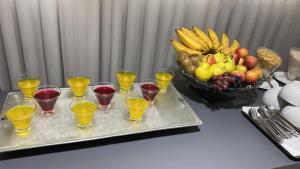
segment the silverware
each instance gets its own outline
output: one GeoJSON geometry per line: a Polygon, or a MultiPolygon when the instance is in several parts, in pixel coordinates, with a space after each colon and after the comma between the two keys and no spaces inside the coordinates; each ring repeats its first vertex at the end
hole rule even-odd
{"type": "Polygon", "coordinates": [[[265,107],[273,118],[276,119],[277,123],[281,125],[284,129],[290,131],[292,135],[295,135],[293,136],[298,137],[300,135],[298,131],[281,117],[279,114],[279,111],[277,110],[273,107],[269,105],[266,105],[265,107]]]}
{"type": "Polygon", "coordinates": [[[278,135],[274,129],[267,123],[265,121],[261,116],[254,108],[250,108],[249,113],[250,118],[262,128],[260,129],[262,129],[270,136],[275,140],[280,143],[284,140],[279,136],[278,135]]]}
{"type": "Polygon", "coordinates": [[[277,120],[274,118],[273,117],[264,106],[260,106],[262,107],[259,107],[257,111],[262,117],[265,121],[265,122],[269,123],[269,124],[282,139],[287,139],[292,137],[292,133],[288,130],[287,130],[277,123],[277,120]]]}

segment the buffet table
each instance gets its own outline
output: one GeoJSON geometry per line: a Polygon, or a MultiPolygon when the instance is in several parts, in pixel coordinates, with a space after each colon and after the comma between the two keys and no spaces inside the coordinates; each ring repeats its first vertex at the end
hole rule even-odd
{"type": "MultiPolygon", "coordinates": [[[[40,169],[65,168],[80,169],[84,168],[123,169],[141,168],[145,169],[160,168],[166,168],[179,169],[186,168],[190,169],[197,168],[229,168],[258,169],[273,168],[297,163],[291,160],[266,137],[241,114],[241,105],[261,105],[260,99],[263,92],[259,90],[255,93],[242,94],[234,100],[230,100],[218,103],[207,103],[203,100],[193,91],[188,88],[185,81],[174,81],[174,84],[204,123],[200,128],[194,127],[155,132],[95,141],[71,144],[62,146],[57,146],[0,154],[0,169],[7,169],[19,168],[28,169],[40,169]]],[[[6,92],[1,92],[1,106],[5,98],[6,92]]]]}

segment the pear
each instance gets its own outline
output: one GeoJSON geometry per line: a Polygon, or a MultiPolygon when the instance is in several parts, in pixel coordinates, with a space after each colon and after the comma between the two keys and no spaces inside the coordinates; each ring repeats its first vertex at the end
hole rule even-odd
{"type": "Polygon", "coordinates": [[[208,68],[210,68],[210,64],[209,64],[205,62],[204,62],[202,63],[201,63],[199,67],[207,69],[208,68]]]}
{"type": "Polygon", "coordinates": [[[229,72],[230,73],[235,70],[235,61],[233,59],[229,59],[225,62],[225,66],[226,72],[229,72]]]}
{"type": "Polygon", "coordinates": [[[226,58],[224,54],[222,53],[217,53],[213,55],[215,56],[214,57],[217,63],[224,63],[226,60],[226,58]]]}
{"type": "Polygon", "coordinates": [[[212,73],[210,67],[208,63],[203,63],[198,67],[196,68],[195,73],[196,78],[201,81],[206,82],[212,77],[212,73]]]}
{"type": "Polygon", "coordinates": [[[225,73],[226,71],[226,67],[225,63],[219,63],[215,64],[211,66],[211,71],[214,76],[221,75],[225,73]]]}

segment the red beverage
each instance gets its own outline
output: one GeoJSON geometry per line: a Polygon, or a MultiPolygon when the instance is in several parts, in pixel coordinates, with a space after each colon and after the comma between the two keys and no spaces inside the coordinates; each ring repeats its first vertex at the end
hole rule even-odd
{"type": "Polygon", "coordinates": [[[144,83],[146,84],[142,84],[140,87],[145,99],[152,102],[153,103],[155,97],[158,93],[160,89],[159,88],[155,83],[144,83]],[[145,97],[145,95],[147,96],[149,97],[145,97]],[[150,101],[149,99],[150,97],[150,101]]]}
{"type": "Polygon", "coordinates": [[[41,108],[44,114],[45,113],[53,113],[54,107],[58,97],[60,94],[60,92],[54,89],[50,88],[49,89],[45,88],[47,89],[42,89],[37,91],[34,95],[35,100],[37,101],[41,108]]]}
{"type": "Polygon", "coordinates": [[[106,109],[109,108],[110,104],[115,92],[115,90],[112,86],[108,86],[102,85],[104,86],[97,86],[94,88],[94,92],[99,102],[100,106],[100,108],[106,109]]]}

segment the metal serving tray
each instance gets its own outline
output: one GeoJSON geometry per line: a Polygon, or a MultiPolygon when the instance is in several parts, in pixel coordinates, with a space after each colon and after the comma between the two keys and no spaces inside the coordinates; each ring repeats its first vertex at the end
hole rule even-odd
{"type": "MultiPolygon", "coordinates": [[[[72,99],[72,91],[68,88],[61,88],[61,94],[55,106],[55,114],[48,117],[42,116],[40,113],[40,109],[38,109],[32,120],[32,130],[31,134],[25,137],[17,136],[11,123],[7,120],[2,120],[0,128],[0,152],[4,152],[56,145],[106,138],[161,130],[202,125],[201,121],[192,109],[173,85],[170,85],[167,94],[157,96],[154,105],[149,108],[145,113],[141,122],[137,123],[132,123],[128,120],[129,116],[124,100],[125,94],[116,93],[112,101],[112,106],[108,113],[104,115],[100,115],[100,109],[95,113],[95,117],[93,121],[93,125],[88,129],[79,129],[76,125],[73,114],[69,111],[69,104],[72,99]]],[[[8,94],[3,107],[10,101],[24,98],[20,92],[10,92],[8,94]]],[[[132,92],[138,93],[140,90],[138,84],[133,84],[132,92]]],[[[95,97],[90,86],[87,91],[87,97],[95,97]]],[[[3,113],[0,117],[4,117],[3,113]]]]}

